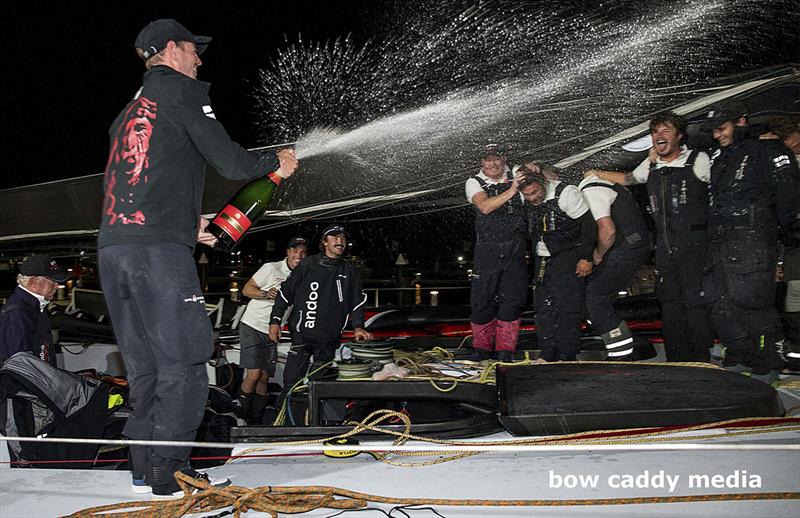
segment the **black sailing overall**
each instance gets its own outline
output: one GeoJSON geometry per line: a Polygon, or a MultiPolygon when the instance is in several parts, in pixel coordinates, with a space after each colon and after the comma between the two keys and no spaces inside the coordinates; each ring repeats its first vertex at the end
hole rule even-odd
{"type": "Polygon", "coordinates": [[[633,337],[624,320],[617,314],[614,305],[619,290],[625,287],[630,279],[645,261],[650,250],[649,243],[649,233],[643,214],[632,195],[625,187],[598,182],[591,182],[580,188],[584,190],[590,187],[602,187],[614,190],[618,194],[611,206],[611,217],[616,228],[616,238],[613,245],[606,253],[601,263],[595,267],[587,281],[586,294],[586,311],[593,330],[602,336],[609,359],[613,359],[627,356],[633,352],[633,337]]]}
{"type": "Polygon", "coordinates": [[[651,163],[647,183],[650,209],[656,228],[656,271],[657,292],[661,305],[662,330],[665,342],[665,350],[668,361],[709,361],[709,348],[713,345],[713,328],[711,321],[710,308],[703,289],[702,276],[707,257],[708,199],[708,184],[697,178],[693,170],[698,151],[691,152],[683,167],[658,167],[651,163]]]}
{"type": "MultiPolygon", "coordinates": [[[[526,302],[528,278],[525,262],[527,223],[524,206],[520,196],[515,196],[506,203],[489,214],[482,214],[476,209],[476,237],[473,275],[471,281],[471,323],[473,334],[473,348],[488,351],[492,349],[514,351],[517,344],[520,311],[526,302]]],[[[489,184],[479,177],[475,178],[489,197],[497,196],[511,187],[512,175],[507,171],[507,183],[489,184]]]]}

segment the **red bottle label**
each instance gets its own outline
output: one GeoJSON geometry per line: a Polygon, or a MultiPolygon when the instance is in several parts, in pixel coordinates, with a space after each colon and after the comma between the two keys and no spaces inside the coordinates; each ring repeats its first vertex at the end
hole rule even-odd
{"type": "Polygon", "coordinates": [[[217,215],[212,222],[227,233],[234,241],[238,241],[249,228],[253,222],[243,213],[239,209],[232,205],[226,205],[217,215]]]}

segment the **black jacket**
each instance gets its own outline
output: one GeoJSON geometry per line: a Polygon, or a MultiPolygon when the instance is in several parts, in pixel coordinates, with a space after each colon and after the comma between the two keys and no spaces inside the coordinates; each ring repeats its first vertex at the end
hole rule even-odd
{"type": "Polygon", "coordinates": [[[320,254],[307,257],[294,269],[288,279],[282,283],[271,314],[270,323],[280,323],[287,307],[293,305],[289,320],[289,328],[292,333],[318,341],[328,341],[339,338],[350,317],[353,328],[364,327],[363,307],[367,297],[362,291],[360,272],[354,266],[343,259],[332,259],[320,254]]]}
{"type": "Polygon", "coordinates": [[[56,367],[56,360],[51,325],[47,312],[40,310],[40,304],[38,299],[18,286],[0,310],[0,364],[15,353],[24,351],[33,353],[37,357],[56,367]]]}
{"type": "Polygon", "coordinates": [[[727,147],[715,150],[712,154],[709,224],[710,238],[717,241],[757,241],[773,247],[777,244],[780,227],[785,233],[796,223],[800,206],[800,174],[794,155],[778,140],[759,140],[757,131],[747,126],[735,128],[733,142],[727,147]]]}
{"type": "Polygon", "coordinates": [[[257,153],[248,151],[232,141],[214,115],[208,95],[210,84],[192,79],[166,66],[156,66],[145,73],[142,87],[114,121],[110,129],[110,152],[105,173],[103,211],[98,243],[99,247],[123,243],[165,242],[186,244],[191,247],[195,245],[207,164],[228,180],[245,180],[277,170],[279,162],[274,152],[257,153]]]}

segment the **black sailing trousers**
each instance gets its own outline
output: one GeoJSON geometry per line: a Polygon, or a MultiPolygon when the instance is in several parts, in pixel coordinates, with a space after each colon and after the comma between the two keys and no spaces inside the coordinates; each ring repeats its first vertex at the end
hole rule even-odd
{"type": "Polygon", "coordinates": [[[533,303],[537,336],[542,358],[548,361],[564,360],[568,361],[575,360],[578,352],[582,333],[580,325],[583,319],[585,295],[585,279],[576,275],[575,270],[579,257],[577,248],[566,250],[555,256],[536,258],[536,272],[543,272],[542,278],[537,277],[534,282],[533,303]],[[546,262],[542,269],[542,261],[546,262]]]}
{"type": "Polygon", "coordinates": [[[599,334],[604,334],[619,326],[623,321],[616,311],[614,306],[619,290],[624,288],[639,268],[645,261],[649,252],[649,247],[643,246],[632,249],[624,248],[619,249],[613,248],[605,254],[604,258],[600,265],[596,265],[587,279],[586,294],[586,313],[593,330],[599,334]]]}
{"type": "Polygon", "coordinates": [[[473,276],[471,280],[471,322],[478,324],[486,324],[495,319],[510,322],[519,318],[522,309],[527,301],[528,272],[525,262],[525,242],[523,238],[502,242],[486,242],[478,241],[475,245],[473,276]]]}
{"type": "Polygon", "coordinates": [[[711,306],[705,295],[703,284],[703,271],[707,261],[707,246],[705,242],[683,242],[669,249],[660,241],[657,246],[656,255],[656,264],[657,270],[656,289],[661,305],[662,327],[666,355],[668,361],[710,361],[709,349],[713,344],[714,333],[711,318],[711,306]]]}
{"type": "Polygon", "coordinates": [[[725,365],[730,366],[738,364],[751,368],[754,374],[765,374],[772,370],[780,370],[783,363],[776,350],[776,344],[784,335],[779,315],[775,306],[776,286],[774,275],[777,256],[776,247],[764,243],[743,239],[711,243],[711,264],[704,279],[705,294],[712,302],[712,318],[715,329],[725,349],[725,365]]]}
{"type": "MultiPolygon", "coordinates": [[[[123,432],[130,439],[151,440],[193,441],[202,420],[208,396],[208,380],[205,367],[213,352],[212,326],[207,314],[191,248],[184,245],[167,243],[113,245],[101,248],[98,254],[101,283],[119,348],[128,373],[132,411],[123,432]]],[[[142,479],[154,468],[165,467],[168,473],[187,467],[191,447],[165,446],[133,446],[131,450],[133,476],[142,479]]]]}

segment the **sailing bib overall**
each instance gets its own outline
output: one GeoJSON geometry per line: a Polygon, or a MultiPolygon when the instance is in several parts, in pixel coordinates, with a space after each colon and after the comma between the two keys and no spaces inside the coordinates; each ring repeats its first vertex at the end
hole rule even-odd
{"type": "Polygon", "coordinates": [[[618,292],[625,287],[638,269],[645,261],[649,252],[649,232],[641,210],[632,195],[626,188],[616,184],[611,185],[598,182],[591,182],[580,188],[599,187],[612,189],[618,194],[611,206],[611,216],[616,228],[616,238],[614,244],[606,253],[601,263],[594,268],[592,274],[588,277],[586,291],[586,312],[593,329],[602,336],[609,358],[613,359],[627,356],[633,352],[633,337],[624,320],[619,316],[614,307],[618,292]]]}
{"type": "MultiPolygon", "coordinates": [[[[582,259],[591,260],[591,247],[588,251],[588,257],[583,257],[581,225],[559,207],[560,196],[567,184],[562,182],[555,187],[555,197],[532,209],[533,242],[537,243],[539,235],[551,256],[537,256],[535,260],[535,273],[533,303],[537,336],[542,358],[548,361],[565,360],[575,360],[582,332],[580,326],[582,320],[585,295],[585,279],[577,276],[575,271],[578,261],[582,259]]],[[[583,217],[592,217],[588,211],[583,217]]]]}
{"type": "MultiPolygon", "coordinates": [[[[476,238],[473,275],[471,281],[471,325],[473,333],[473,348],[490,351],[494,348],[515,352],[518,338],[520,312],[526,301],[526,291],[528,280],[525,259],[527,224],[524,207],[520,196],[516,196],[489,214],[482,214],[476,209],[476,238]]],[[[489,184],[479,177],[475,177],[489,197],[497,196],[511,187],[511,173],[507,172],[509,182],[498,184],[489,184]]]]}
{"type": "Polygon", "coordinates": [[[647,182],[650,212],[654,220],[656,229],[656,288],[661,303],[662,329],[668,361],[709,361],[709,348],[713,345],[713,328],[710,321],[710,309],[705,296],[702,280],[707,254],[708,202],[708,184],[697,178],[693,168],[698,153],[695,149],[690,154],[683,167],[661,167],[651,164],[647,182]]]}
{"type": "Polygon", "coordinates": [[[705,280],[706,295],[712,302],[712,318],[718,336],[726,348],[725,366],[741,365],[760,375],[779,370],[783,364],[775,345],[782,338],[783,332],[775,304],[776,288],[774,277],[779,229],[795,219],[800,203],[798,192],[798,170],[794,158],[780,142],[757,139],[748,127],[736,127],[732,144],[715,152],[712,157],[711,201],[709,215],[709,233],[711,240],[711,260],[705,280]]]}

